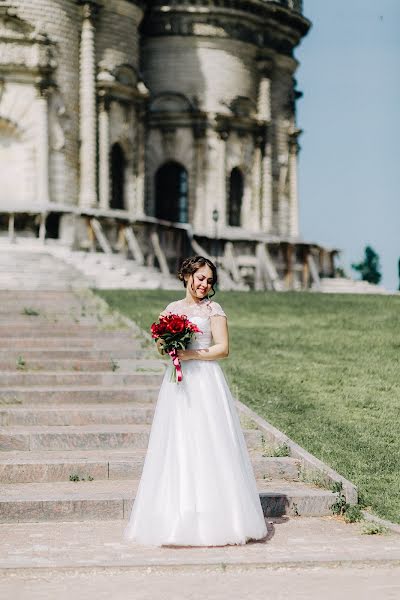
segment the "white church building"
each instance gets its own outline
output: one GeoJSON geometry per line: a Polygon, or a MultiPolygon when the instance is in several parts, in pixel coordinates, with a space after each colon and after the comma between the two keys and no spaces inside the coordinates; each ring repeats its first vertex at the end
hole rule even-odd
{"type": "Polygon", "coordinates": [[[311,25],[303,15],[301,0],[30,0],[0,0],[0,235],[54,238],[74,249],[104,249],[125,254],[137,262],[173,273],[182,257],[198,252],[215,258],[233,286],[246,284],[255,289],[306,289],[335,274],[334,258],[337,252],[300,237],[297,164],[300,132],[296,122],[296,100],[302,95],[296,88],[294,50],[311,25]]]}

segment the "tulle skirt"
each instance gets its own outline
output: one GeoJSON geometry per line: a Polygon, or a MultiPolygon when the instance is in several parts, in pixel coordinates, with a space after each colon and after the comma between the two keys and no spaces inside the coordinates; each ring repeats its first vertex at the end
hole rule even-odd
{"type": "Polygon", "coordinates": [[[144,466],[129,520],[123,534],[124,538],[146,545],[169,545],[214,546],[244,543],[266,537],[267,531],[253,470],[236,407],[223,372],[217,361],[190,360],[182,362],[183,380],[178,383],[170,382],[172,365],[167,368],[161,385],[153,419],[144,466]]]}

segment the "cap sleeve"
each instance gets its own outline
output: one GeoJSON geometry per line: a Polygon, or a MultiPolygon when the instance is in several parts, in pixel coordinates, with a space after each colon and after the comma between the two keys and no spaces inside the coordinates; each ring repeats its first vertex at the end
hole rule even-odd
{"type": "Polygon", "coordinates": [[[223,310],[220,304],[214,301],[211,301],[210,306],[210,317],[215,316],[222,316],[227,317],[226,313],[223,310]]]}
{"type": "Polygon", "coordinates": [[[163,316],[170,312],[173,312],[176,304],[176,301],[173,301],[166,306],[164,310],[161,311],[159,316],[163,316]]]}

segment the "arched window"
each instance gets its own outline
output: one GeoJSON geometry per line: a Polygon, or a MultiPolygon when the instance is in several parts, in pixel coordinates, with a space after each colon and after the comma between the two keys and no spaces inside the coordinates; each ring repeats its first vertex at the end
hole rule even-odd
{"type": "Polygon", "coordinates": [[[244,178],[241,171],[237,166],[231,171],[229,183],[228,213],[227,218],[229,226],[241,226],[241,209],[244,190],[244,178]]]}
{"type": "Polygon", "coordinates": [[[181,164],[171,161],[160,167],[156,173],[155,178],[155,216],[160,219],[184,223],[188,222],[188,174],[185,168],[181,164]]]}
{"type": "Polygon", "coordinates": [[[111,195],[110,208],[123,210],[125,207],[125,200],[124,196],[125,192],[125,170],[126,162],[125,155],[119,143],[114,143],[111,149],[110,161],[111,181],[111,195]]]}

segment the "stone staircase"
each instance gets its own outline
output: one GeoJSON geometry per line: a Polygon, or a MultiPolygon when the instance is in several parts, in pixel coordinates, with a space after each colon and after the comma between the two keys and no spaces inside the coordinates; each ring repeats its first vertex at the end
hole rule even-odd
{"type": "Polygon", "coordinates": [[[387,291],[384,287],[360,280],[354,280],[349,278],[339,277],[333,278],[320,278],[320,286],[317,291],[325,293],[337,293],[344,294],[342,293],[359,294],[391,294],[394,292],[387,291]]]}
{"type": "MultiPolygon", "coordinates": [[[[164,364],[156,355],[147,338],[104,309],[104,305],[87,291],[2,291],[0,295],[0,523],[50,521],[125,520],[129,515],[142,468],[158,390],[164,370],[164,364]]],[[[242,426],[257,480],[265,516],[294,515],[327,515],[336,497],[330,490],[301,482],[301,461],[291,456],[271,456],[274,445],[267,447],[264,432],[246,416],[241,414],[242,426]]]]}
{"type": "Polygon", "coordinates": [[[74,251],[59,245],[53,245],[50,249],[53,255],[80,272],[93,287],[99,289],[181,289],[182,285],[175,275],[166,275],[154,267],[142,265],[133,260],[127,258],[122,254],[107,254],[100,252],[74,251]]]}

